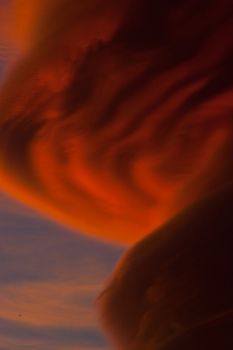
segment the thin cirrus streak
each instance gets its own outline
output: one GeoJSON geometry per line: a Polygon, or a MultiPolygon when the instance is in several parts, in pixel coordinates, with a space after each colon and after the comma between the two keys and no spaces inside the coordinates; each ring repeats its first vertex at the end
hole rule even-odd
{"type": "Polygon", "coordinates": [[[1,182],[4,187],[22,200],[66,224],[103,238],[124,242],[135,241],[165,221],[186,206],[211,190],[232,179],[232,166],[230,161],[232,153],[233,109],[232,72],[233,53],[232,48],[232,0],[200,1],[155,1],[150,0],[120,1],[92,0],[85,3],[60,0],[55,7],[53,2],[42,3],[36,32],[31,24],[27,28],[35,33],[30,48],[11,74],[2,89],[0,110],[1,182]]]}

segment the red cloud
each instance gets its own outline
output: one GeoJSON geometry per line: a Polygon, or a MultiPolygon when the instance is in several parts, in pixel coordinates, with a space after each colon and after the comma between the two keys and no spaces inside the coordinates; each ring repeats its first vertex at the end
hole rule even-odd
{"type": "Polygon", "coordinates": [[[231,81],[232,61],[232,1],[151,1],[116,1],[96,0],[81,2],[61,0],[41,3],[39,10],[30,10],[25,32],[33,33],[27,53],[14,70],[2,90],[0,105],[0,179],[4,188],[32,206],[65,223],[102,238],[125,242],[135,241],[164,222],[187,205],[232,178],[232,166],[230,161],[232,153],[232,113],[233,101],[231,81]]]}

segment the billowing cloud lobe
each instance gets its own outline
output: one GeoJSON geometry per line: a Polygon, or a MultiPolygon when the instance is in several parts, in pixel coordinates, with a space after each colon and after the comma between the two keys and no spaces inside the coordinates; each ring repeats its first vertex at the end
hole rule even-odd
{"type": "Polygon", "coordinates": [[[233,288],[231,276],[233,271],[233,259],[231,250],[233,239],[232,233],[233,227],[232,213],[233,207],[233,186],[231,185],[218,192],[185,211],[181,214],[134,246],[121,261],[106,289],[102,294],[99,302],[102,315],[103,324],[119,350],[163,350],[230,349],[233,345],[233,302],[232,298],[233,288]]]}

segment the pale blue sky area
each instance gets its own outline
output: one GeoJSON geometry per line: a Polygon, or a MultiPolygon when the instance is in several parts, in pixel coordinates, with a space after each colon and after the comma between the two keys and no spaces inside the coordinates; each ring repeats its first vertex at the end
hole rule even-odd
{"type": "Polygon", "coordinates": [[[123,249],[99,242],[71,232],[33,213],[5,196],[0,195],[0,300],[0,350],[7,350],[97,350],[103,350],[107,349],[106,341],[100,331],[95,306],[95,300],[103,285],[123,251],[123,249]]]}

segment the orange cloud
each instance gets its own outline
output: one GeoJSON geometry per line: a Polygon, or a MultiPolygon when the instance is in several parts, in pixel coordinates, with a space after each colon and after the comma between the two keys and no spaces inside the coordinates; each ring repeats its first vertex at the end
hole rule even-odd
{"type": "MultiPolygon", "coordinates": [[[[44,0],[34,0],[29,2],[26,0],[12,0],[10,5],[11,15],[11,23],[8,24],[11,32],[12,37],[18,45],[22,48],[28,46],[31,42],[33,36],[36,29],[38,18],[42,15],[41,10],[45,7],[46,3],[44,0]]],[[[50,0],[46,2],[48,3],[52,1],[50,0]]]]}
{"type": "Polygon", "coordinates": [[[233,258],[231,249],[233,241],[232,231],[233,227],[232,211],[233,207],[233,186],[231,185],[205,200],[185,211],[160,229],[156,231],[131,249],[120,263],[114,275],[100,298],[99,303],[102,315],[102,321],[118,350],[152,350],[157,349],[166,350],[225,349],[232,348],[233,344],[232,326],[233,322],[233,302],[232,298],[233,288],[231,277],[233,272],[233,258]]]}
{"type": "Polygon", "coordinates": [[[2,187],[27,203],[61,222],[102,238],[127,243],[135,241],[163,223],[190,203],[232,178],[232,166],[229,160],[232,154],[232,118],[233,100],[230,73],[232,69],[232,2],[228,0],[178,2],[170,1],[116,1],[96,0],[81,2],[59,0],[54,7],[54,1],[31,4],[17,0],[16,11],[19,15],[19,34],[28,45],[27,54],[15,68],[2,90],[0,105],[0,177],[2,187]]]}

